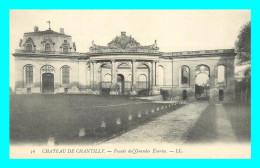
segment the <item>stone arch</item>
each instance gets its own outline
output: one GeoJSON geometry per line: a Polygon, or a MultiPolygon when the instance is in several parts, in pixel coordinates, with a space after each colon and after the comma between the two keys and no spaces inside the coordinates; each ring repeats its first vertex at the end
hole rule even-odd
{"type": "Polygon", "coordinates": [[[208,65],[204,64],[200,64],[196,66],[195,71],[195,77],[201,70],[200,69],[201,67],[205,67],[205,73],[208,74],[209,78],[210,76],[210,67],[208,65]],[[198,73],[197,74],[197,72],[198,72],[198,73]]]}
{"type": "Polygon", "coordinates": [[[51,65],[47,64],[45,65],[44,65],[40,68],[41,72],[42,73],[46,72],[55,73],[55,68],[51,65]]]}
{"type": "Polygon", "coordinates": [[[130,63],[126,62],[119,62],[117,68],[117,69],[124,66],[125,67],[130,67],[131,69],[131,67],[130,63]]]}

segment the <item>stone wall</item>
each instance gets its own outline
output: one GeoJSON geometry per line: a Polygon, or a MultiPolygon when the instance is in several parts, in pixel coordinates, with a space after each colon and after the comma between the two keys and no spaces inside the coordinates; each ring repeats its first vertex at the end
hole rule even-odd
{"type": "MultiPolygon", "coordinates": [[[[209,67],[210,73],[210,101],[219,101],[219,90],[224,90],[224,101],[230,101],[234,100],[235,93],[234,72],[234,57],[229,57],[214,55],[216,56],[202,56],[186,58],[178,57],[171,59],[160,58],[156,62],[156,80],[157,86],[153,86],[152,88],[158,90],[162,89],[167,90],[172,94],[173,99],[182,99],[184,89],[187,93],[187,98],[191,100],[195,98],[195,70],[198,65],[204,65],[209,67]],[[190,83],[187,85],[180,85],[180,68],[185,65],[190,69],[190,83]],[[217,80],[218,66],[223,64],[225,67],[225,83],[220,84],[217,80]],[[163,70],[159,74],[158,67],[163,67],[163,70]],[[158,85],[158,83],[162,83],[162,85],[158,85]],[[161,82],[158,80],[164,80],[161,82]]],[[[80,59],[71,57],[69,58],[60,58],[38,57],[40,58],[22,57],[20,56],[15,58],[16,80],[16,93],[27,93],[27,88],[31,88],[31,93],[41,93],[41,67],[45,65],[50,65],[54,67],[55,71],[54,73],[55,93],[64,93],[64,88],[69,88],[68,93],[80,93],[99,94],[100,88],[100,82],[103,81],[105,74],[111,74],[111,69],[102,69],[102,75],[100,69],[101,63],[96,62],[94,68],[94,82],[90,77],[90,67],[88,63],[88,59],[80,59]],[[69,66],[71,68],[70,75],[70,85],[61,85],[61,67],[65,65],[69,66]],[[26,65],[32,65],[34,68],[33,85],[25,85],[25,79],[24,66],[26,65]]],[[[132,74],[131,69],[117,69],[117,74],[122,74],[127,82],[132,83],[128,76],[132,74]]],[[[148,80],[152,78],[151,73],[150,76],[147,69],[139,69],[136,73],[136,81],[138,81],[138,76],[142,74],[146,75],[148,80]]],[[[129,93],[131,90],[125,90],[125,93],[129,93]]],[[[150,62],[147,67],[151,68],[150,62]]]]}

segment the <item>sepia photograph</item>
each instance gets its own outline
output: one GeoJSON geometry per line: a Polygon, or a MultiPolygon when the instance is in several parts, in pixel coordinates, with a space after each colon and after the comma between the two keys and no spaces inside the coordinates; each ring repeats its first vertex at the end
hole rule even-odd
{"type": "Polygon", "coordinates": [[[251,158],[251,10],[246,10],[10,10],[9,18],[10,44],[9,60],[10,64],[10,81],[9,142],[10,158],[46,159],[51,158],[140,158],[155,159],[194,158],[198,159],[211,158],[238,158],[251,158]]]}

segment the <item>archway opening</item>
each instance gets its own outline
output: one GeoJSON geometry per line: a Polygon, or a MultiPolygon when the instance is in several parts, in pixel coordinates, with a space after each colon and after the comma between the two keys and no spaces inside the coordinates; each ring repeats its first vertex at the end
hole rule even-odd
{"type": "Polygon", "coordinates": [[[195,78],[195,96],[197,100],[209,100],[210,84],[210,70],[208,66],[204,65],[200,65],[196,67],[195,78]]]}
{"type": "Polygon", "coordinates": [[[132,75],[131,77],[132,71],[132,70],[131,66],[129,62],[124,62],[124,61],[122,62],[118,62],[117,71],[118,85],[120,85],[120,89],[119,94],[124,95],[130,94],[131,88],[132,84],[131,86],[132,79],[131,81],[132,75]]]}
{"type": "Polygon", "coordinates": [[[119,95],[124,95],[125,85],[124,87],[125,80],[123,75],[122,74],[118,74],[117,77],[117,85],[120,87],[118,89],[119,95]]]}

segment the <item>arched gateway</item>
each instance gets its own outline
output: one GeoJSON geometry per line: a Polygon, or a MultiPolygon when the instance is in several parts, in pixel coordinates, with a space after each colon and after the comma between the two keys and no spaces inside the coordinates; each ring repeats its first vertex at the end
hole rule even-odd
{"type": "Polygon", "coordinates": [[[210,70],[208,66],[206,65],[200,65],[196,67],[195,74],[195,96],[197,100],[209,100],[210,94],[210,70]]]}

